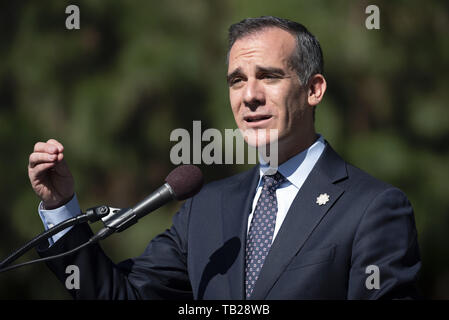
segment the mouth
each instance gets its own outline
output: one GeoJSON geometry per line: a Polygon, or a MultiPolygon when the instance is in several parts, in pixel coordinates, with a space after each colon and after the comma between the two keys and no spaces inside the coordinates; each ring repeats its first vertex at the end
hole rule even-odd
{"type": "Polygon", "coordinates": [[[265,123],[269,121],[272,117],[272,115],[250,115],[244,117],[244,121],[248,123],[252,126],[253,125],[260,125],[265,123]]]}

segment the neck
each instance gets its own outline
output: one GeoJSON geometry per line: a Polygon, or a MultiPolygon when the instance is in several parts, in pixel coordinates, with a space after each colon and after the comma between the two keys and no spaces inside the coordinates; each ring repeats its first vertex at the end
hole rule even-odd
{"type": "Polygon", "coordinates": [[[305,136],[300,139],[291,139],[294,141],[278,141],[278,164],[280,165],[299,153],[307,149],[317,140],[318,136],[315,131],[314,131],[309,134],[305,136]]]}

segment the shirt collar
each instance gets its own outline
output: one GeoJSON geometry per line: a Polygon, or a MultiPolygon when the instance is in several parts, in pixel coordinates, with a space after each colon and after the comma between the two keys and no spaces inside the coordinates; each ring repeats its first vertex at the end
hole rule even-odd
{"type": "MultiPolygon", "coordinates": [[[[300,189],[305,180],[312,169],[325,148],[326,143],[324,139],[321,134],[318,134],[317,140],[308,148],[292,157],[278,167],[278,171],[292,184],[297,188],[300,189]]],[[[260,171],[259,185],[260,185],[262,177],[269,168],[268,164],[264,162],[261,157],[259,157],[260,167],[259,173],[260,171]]]]}

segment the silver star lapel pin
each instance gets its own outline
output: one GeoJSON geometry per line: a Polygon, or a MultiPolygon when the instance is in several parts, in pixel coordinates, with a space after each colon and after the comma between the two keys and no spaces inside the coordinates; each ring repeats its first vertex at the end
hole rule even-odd
{"type": "Polygon", "coordinates": [[[316,203],[321,206],[321,205],[325,205],[329,200],[329,195],[326,193],[322,194],[320,194],[317,198],[316,203]]]}

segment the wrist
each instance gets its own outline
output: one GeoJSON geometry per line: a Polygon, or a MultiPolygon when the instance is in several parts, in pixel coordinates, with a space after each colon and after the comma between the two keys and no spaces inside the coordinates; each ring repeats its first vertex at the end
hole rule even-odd
{"type": "Polygon", "coordinates": [[[56,209],[65,205],[73,198],[74,194],[72,194],[72,195],[62,200],[56,202],[52,201],[43,201],[42,199],[42,209],[45,210],[52,210],[56,209]]]}

